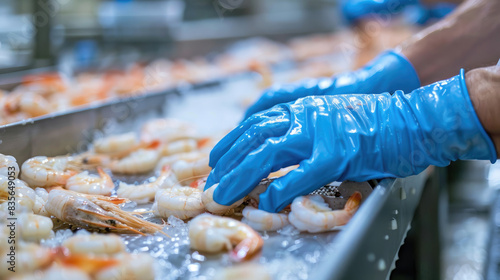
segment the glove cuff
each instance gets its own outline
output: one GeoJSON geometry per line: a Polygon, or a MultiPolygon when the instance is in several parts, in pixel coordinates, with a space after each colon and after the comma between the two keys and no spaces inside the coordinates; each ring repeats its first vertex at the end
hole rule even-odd
{"type": "Polygon", "coordinates": [[[420,81],[414,67],[403,55],[392,50],[389,50],[379,55],[363,67],[354,72],[341,74],[335,76],[335,94],[354,94],[358,93],[369,94],[376,94],[386,92],[393,93],[398,90],[406,92],[410,92],[420,87],[420,81]]]}
{"type": "MultiPolygon", "coordinates": [[[[483,137],[489,151],[489,159],[491,163],[495,163],[497,158],[496,150],[494,144],[482,125],[474,109],[465,81],[465,74],[464,69],[460,69],[460,86],[462,90],[464,97],[465,101],[469,107],[470,114],[472,119],[471,121],[475,123],[477,127],[479,132],[483,137]]],[[[461,159],[480,159],[478,158],[466,158],[467,156],[461,159]]]]}

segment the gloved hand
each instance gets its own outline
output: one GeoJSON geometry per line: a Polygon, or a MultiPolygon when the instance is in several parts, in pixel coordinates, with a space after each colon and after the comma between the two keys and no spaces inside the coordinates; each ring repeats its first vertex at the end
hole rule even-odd
{"type": "Polygon", "coordinates": [[[311,79],[305,80],[298,83],[282,86],[280,85],[272,87],[265,91],[258,101],[247,110],[245,115],[245,119],[258,112],[270,108],[276,104],[289,102],[303,97],[315,95],[332,95],[354,93],[373,93],[392,92],[399,90],[410,91],[419,87],[420,83],[418,76],[414,68],[409,61],[400,54],[393,51],[388,51],[383,53],[362,68],[356,71],[339,74],[331,78],[311,79]]]}
{"type": "Polygon", "coordinates": [[[414,5],[418,4],[419,0],[396,0],[398,1],[390,0],[341,0],[341,11],[347,21],[352,24],[358,20],[366,17],[373,14],[378,14],[382,13],[387,14],[395,14],[402,11],[403,8],[409,5],[414,5]]]}
{"type": "Polygon", "coordinates": [[[243,122],[216,145],[210,154],[210,163],[214,168],[209,176],[205,190],[215,183],[219,183],[214,193],[214,200],[220,204],[229,205],[245,196],[269,173],[294,164],[301,164],[298,168],[271,183],[267,190],[260,195],[259,208],[271,212],[279,211],[291,202],[296,196],[305,195],[330,182],[347,180],[360,181],[388,177],[403,177],[419,173],[430,165],[445,166],[458,159],[490,159],[493,163],[496,158],[495,147],[479,121],[469,97],[462,70],[458,76],[420,88],[408,94],[398,91],[393,95],[387,93],[364,95],[360,94],[327,96],[312,96],[300,99],[293,103],[280,104],[266,111],[254,115],[243,122]]]}
{"type": "Polygon", "coordinates": [[[416,8],[413,12],[417,12],[417,14],[413,14],[412,17],[417,17],[413,20],[417,23],[423,24],[430,19],[438,19],[444,17],[456,7],[456,4],[446,3],[445,2],[427,6],[420,4],[420,0],[396,0],[398,1],[390,0],[343,0],[341,3],[341,10],[344,17],[350,25],[359,20],[374,14],[386,14],[393,15],[401,12],[405,8],[409,6],[416,8]]]}

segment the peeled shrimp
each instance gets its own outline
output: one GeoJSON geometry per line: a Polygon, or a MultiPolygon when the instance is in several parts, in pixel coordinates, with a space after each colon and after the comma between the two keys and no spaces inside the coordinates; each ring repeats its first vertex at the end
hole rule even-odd
{"type": "Polygon", "coordinates": [[[9,264],[8,262],[10,257],[7,254],[7,252],[2,252],[0,256],[0,277],[2,279],[8,275],[10,275],[17,273],[30,273],[47,266],[52,262],[54,258],[54,254],[52,249],[44,247],[34,243],[20,243],[16,242],[17,246],[16,245],[15,268],[15,273],[8,270],[9,264]]]}
{"type": "Polygon", "coordinates": [[[16,178],[18,177],[19,173],[20,170],[16,160],[13,156],[8,155],[0,154],[0,175],[2,176],[9,177],[7,176],[12,175],[16,178]]]}
{"type": "Polygon", "coordinates": [[[57,263],[53,263],[51,267],[46,270],[42,271],[37,271],[31,274],[24,274],[16,275],[11,278],[7,278],[10,280],[65,280],[69,279],[74,280],[90,280],[92,279],[86,272],[74,267],[70,266],[64,266],[57,263]]]}
{"type": "Polygon", "coordinates": [[[260,231],[275,231],[284,227],[290,224],[287,213],[272,213],[261,210],[251,206],[247,206],[242,210],[243,217],[242,222],[248,225],[254,229],[260,231]]]}
{"type": "Polygon", "coordinates": [[[91,175],[86,171],[73,176],[67,180],[65,188],[69,190],[87,194],[110,195],[114,188],[114,184],[110,176],[106,173],[100,168],[97,169],[99,176],[91,175]]]}
{"type": "Polygon", "coordinates": [[[154,119],[147,122],[142,126],[141,133],[141,141],[148,143],[156,141],[164,142],[164,143],[186,138],[191,138],[195,135],[195,131],[193,127],[189,124],[176,119],[162,118],[160,119],[154,119]]]}
{"type": "Polygon", "coordinates": [[[88,254],[109,255],[126,252],[125,245],[123,241],[120,236],[113,234],[95,234],[75,235],[64,241],[62,245],[67,248],[73,254],[88,254]]]}
{"type": "MultiPolygon", "coordinates": [[[[29,187],[21,180],[17,179],[13,180],[9,180],[7,176],[0,175],[0,203],[4,203],[8,200],[9,196],[14,195],[16,200],[16,208],[15,206],[17,212],[29,212],[33,211],[37,198],[35,191],[29,187]],[[11,184],[8,183],[11,182],[11,184]]],[[[4,205],[7,206],[7,204],[4,205]]]]}
{"type": "Polygon", "coordinates": [[[92,230],[100,230],[108,232],[127,233],[137,233],[141,234],[158,232],[162,229],[161,225],[148,222],[128,212],[121,210],[118,205],[127,201],[126,199],[114,198],[96,195],[86,195],[62,189],[57,189],[50,192],[45,207],[48,212],[63,222],[76,226],[92,230]]]}
{"type": "Polygon", "coordinates": [[[205,206],[206,210],[214,214],[218,214],[220,215],[224,214],[228,212],[232,209],[238,206],[243,202],[244,198],[241,199],[229,206],[219,204],[213,200],[213,194],[218,184],[215,184],[208,189],[204,191],[203,190],[202,199],[203,205],[205,206]]]}
{"type": "Polygon", "coordinates": [[[128,133],[122,134],[109,136],[104,138],[98,139],[93,142],[93,146],[96,153],[107,154],[119,154],[129,152],[135,149],[139,143],[137,135],[133,131],[128,133]]]}
{"type": "Polygon", "coordinates": [[[159,189],[171,188],[178,183],[176,177],[175,177],[169,167],[165,167],[155,181],[150,183],[146,183],[139,185],[127,184],[120,181],[119,187],[116,194],[120,197],[127,198],[138,203],[146,203],[154,200],[156,194],[159,189]]]}
{"type": "Polygon", "coordinates": [[[68,179],[77,173],[76,167],[72,162],[72,158],[64,156],[54,157],[37,156],[27,160],[22,164],[21,171],[22,172],[21,177],[31,188],[40,187],[50,187],[56,185],[65,185],[68,179]]]}
{"type": "Polygon", "coordinates": [[[232,280],[236,279],[241,280],[253,280],[257,279],[262,280],[272,280],[272,277],[269,271],[267,271],[267,267],[261,264],[255,263],[249,262],[251,263],[245,263],[223,268],[222,269],[218,269],[213,279],[222,280],[232,280]]]}
{"type": "Polygon", "coordinates": [[[20,235],[21,239],[25,241],[34,242],[38,242],[42,239],[47,239],[53,236],[54,234],[52,230],[53,228],[53,223],[51,219],[47,217],[30,213],[23,213],[18,216],[18,223],[20,235]]]}
{"type": "Polygon", "coordinates": [[[189,185],[193,181],[201,177],[206,177],[210,173],[211,169],[208,163],[208,158],[203,158],[192,162],[178,161],[172,165],[172,170],[176,176],[177,180],[185,185],[189,185]]]}
{"type": "Polygon", "coordinates": [[[189,222],[189,229],[190,245],[192,249],[212,253],[217,253],[227,250],[231,250],[231,257],[236,260],[242,260],[247,259],[259,252],[263,245],[263,240],[259,234],[249,226],[231,218],[215,216],[210,214],[203,214],[196,217],[189,222]]]}
{"type": "Polygon", "coordinates": [[[208,158],[209,154],[205,152],[195,151],[191,151],[193,152],[179,153],[167,156],[161,158],[158,163],[155,171],[158,172],[166,166],[170,166],[174,164],[175,162],[180,161],[191,162],[199,160],[203,158],[208,158]]]}
{"type": "Polygon", "coordinates": [[[291,212],[289,215],[289,220],[291,224],[301,231],[307,231],[312,233],[328,231],[333,229],[334,227],[347,224],[359,207],[361,200],[361,193],[356,191],[347,201],[343,210],[333,210],[328,206],[320,195],[315,195],[303,196],[295,198],[291,205],[291,212]]]}
{"type": "Polygon", "coordinates": [[[161,145],[159,149],[160,151],[160,155],[163,156],[167,156],[175,154],[190,152],[195,151],[198,147],[198,143],[196,140],[192,139],[182,139],[184,140],[179,140],[161,145]]]}
{"type": "Polygon", "coordinates": [[[152,209],[156,215],[167,219],[170,216],[174,216],[180,219],[186,219],[197,216],[205,211],[205,208],[202,202],[201,196],[202,192],[198,189],[187,187],[176,187],[167,189],[159,190],[156,194],[154,203],[152,209]]]}
{"type": "Polygon", "coordinates": [[[154,259],[148,254],[119,254],[113,258],[118,261],[118,264],[109,267],[101,270],[96,274],[95,279],[98,280],[119,279],[136,280],[151,280],[155,279],[154,259]]]}
{"type": "Polygon", "coordinates": [[[157,150],[147,149],[140,149],[133,152],[124,158],[117,160],[113,160],[109,163],[108,167],[114,172],[126,174],[135,174],[144,173],[152,171],[155,167],[159,159],[159,154],[157,150]]]}

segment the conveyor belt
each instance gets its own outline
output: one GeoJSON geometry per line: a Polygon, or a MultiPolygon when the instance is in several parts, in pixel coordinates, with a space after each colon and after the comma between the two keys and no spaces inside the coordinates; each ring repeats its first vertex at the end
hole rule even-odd
{"type": "MultiPolygon", "coordinates": [[[[242,100],[248,96],[256,96],[260,91],[252,77],[234,81],[230,81],[211,87],[196,90],[196,95],[190,90],[182,94],[180,99],[176,91],[163,92],[110,103],[67,113],[49,116],[22,123],[11,124],[0,128],[0,152],[14,155],[20,162],[34,155],[53,155],[69,153],[80,150],[87,145],[94,135],[94,130],[100,130],[110,121],[117,123],[118,129],[132,129],[135,121],[146,114],[159,113],[193,122],[207,132],[220,133],[229,129],[237,123],[243,110],[242,100]]],[[[261,260],[271,262],[280,259],[280,250],[286,251],[307,256],[319,250],[320,254],[311,263],[314,269],[309,268],[309,279],[387,279],[391,271],[399,249],[409,228],[415,209],[418,205],[425,181],[428,176],[427,171],[422,174],[403,179],[390,179],[382,180],[362,205],[350,223],[341,230],[317,235],[303,234],[296,238],[301,239],[302,248],[295,248],[283,234],[271,234],[267,237],[261,260]]],[[[224,258],[220,256],[207,259],[200,267],[199,273],[205,272],[224,263],[224,258]]]]}

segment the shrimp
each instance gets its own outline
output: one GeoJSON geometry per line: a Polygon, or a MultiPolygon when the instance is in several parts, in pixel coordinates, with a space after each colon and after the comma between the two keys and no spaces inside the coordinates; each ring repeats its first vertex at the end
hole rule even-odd
{"type": "Polygon", "coordinates": [[[333,229],[334,227],[347,224],[359,207],[361,200],[361,193],[356,191],[347,201],[343,210],[333,210],[328,206],[320,195],[312,195],[299,197],[295,198],[291,205],[291,212],[289,215],[289,220],[291,224],[301,231],[307,231],[312,233],[328,231],[333,229]]]}
{"type": "Polygon", "coordinates": [[[36,214],[41,215],[48,217],[52,216],[46,211],[45,206],[46,203],[48,199],[48,193],[46,189],[42,188],[37,188],[35,189],[36,197],[35,204],[33,208],[33,212],[36,214]]]}
{"type": "Polygon", "coordinates": [[[135,149],[139,143],[137,135],[133,131],[128,133],[122,134],[109,136],[104,138],[98,139],[93,142],[93,146],[96,153],[105,154],[112,154],[110,155],[123,154],[129,152],[135,149]]]}
{"type": "Polygon", "coordinates": [[[53,228],[53,223],[51,219],[47,217],[39,215],[28,213],[23,213],[18,216],[18,223],[20,234],[20,238],[25,241],[34,242],[38,242],[42,239],[48,239],[54,235],[53,228]]]}
{"type": "Polygon", "coordinates": [[[16,199],[16,207],[18,212],[31,212],[35,206],[37,196],[34,190],[29,187],[21,180],[17,179],[13,180],[9,180],[7,176],[0,175],[0,203],[3,203],[7,201],[10,195],[14,195],[16,199]]]}
{"type": "Polygon", "coordinates": [[[193,162],[179,161],[172,165],[172,170],[176,176],[178,181],[188,185],[197,178],[202,177],[206,177],[210,173],[211,169],[208,163],[208,158],[203,158],[193,162]]]}
{"type": "Polygon", "coordinates": [[[87,171],[75,175],[68,179],[65,188],[69,190],[87,194],[107,195],[111,195],[111,193],[114,188],[114,184],[110,176],[106,173],[99,167],[97,169],[99,176],[89,175],[87,171]]]}
{"type": "Polygon", "coordinates": [[[144,235],[146,233],[154,233],[162,230],[162,226],[144,220],[120,209],[116,204],[126,203],[126,199],[117,198],[95,195],[87,195],[61,189],[55,189],[50,192],[45,207],[47,211],[61,221],[74,226],[85,228],[91,230],[102,230],[107,232],[128,233],[136,233],[144,235]]]}
{"type": "Polygon", "coordinates": [[[196,216],[204,212],[205,208],[202,202],[201,196],[202,192],[200,190],[188,187],[176,187],[174,188],[160,190],[156,193],[155,200],[152,209],[155,215],[167,218],[172,215],[183,220],[196,216]]]}
{"type": "Polygon", "coordinates": [[[284,227],[290,224],[287,213],[272,213],[257,209],[251,206],[247,206],[242,210],[243,217],[242,222],[248,225],[254,229],[260,231],[275,231],[284,227]]]}
{"type": "Polygon", "coordinates": [[[231,280],[235,279],[242,280],[252,280],[256,279],[263,280],[271,280],[272,276],[264,265],[256,263],[246,263],[242,264],[236,265],[230,267],[226,267],[222,269],[217,270],[214,279],[221,280],[231,280]]]}
{"type": "Polygon", "coordinates": [[[198,148],[198,143],[196,140],[192,139],[182,139],[184,140],[179,140],[161,145],[159,149],[160,151],[160,155],[163,156],[167,156],[180,153],[192,152],[198,148]]]}
{"type": "Polygon", "coordinates": [[[227,250],[231,251],[230,256],[237,261],[248,259],[260,251],[263,245],[263,239],[257,232],[247,225],[231,218],[215,216],[210,214],[202,214],[190,221],[188,226],[189,230],[190,246],[193,250],[198,250],[210,253],[215,253],[227,250]]]}
{"type": "Polygon", "coordinates": [[[8,280],[65,280],[69,279],[74,280],[90,280],[92,279],[86,272],[74,267],[66,266],[57,263],[53,263],[47,270],[42,271],[38,271],[32,274],[26,274],[16,275],[8,280]]]}
{"type": "Polygon", "coordinates": [[[155,167],[159,159],[159,154],[157,150],[147,149],[140,149],[133,152],[124,158],[117,160],[113,160],[109,163],[108,167],[114,172],[126,174],[135,174],[144,173],[152,171],[155,167]]]}
{"type": "Polygon", "coordinates": [[[154,259],[148,254],[141,253],[143,254],[120,254],[114,257],[116,261],[117,259],[118,264],[102,270],[98,271],[95,277],[96,280],[121,279],[134,280],[151,280],[155,279],[154,259]]]}
{"type": "Polygon", "coordinates": [[[75,235],[69,238],[62,243],[63,246],[69,249],[70,253],[75,254],[86,254],[109,255],[126,252],[125,245],[123,241],[120,236],[113,234],[86,234],[84,235],[75,235]]]}
{"type": "Polygon", "coordinates": [[[218,203],[214,201],[213,196],[214,191],[218,185],[219,184],[215,184],[202,193],[202,201],[207,211],[211,212],[211,213],[220,215],[225,214],[231,210],[243,203],[244,198],[241,199],[229,206],[218,204],[218,203]]]}
{"type": "Polygon", "coordinates": [[[159,141],[165,143],[170,142],[181,139],[189,138],[193,138],[195,134],[194,128],[187,123],[179,120],[166,118],[162,118],[158,119],[153,119],[147,122],[142,126],[141,133],[141,141],[143,142],[150,143],[155,141],[159,141]]]}
{"type": "Polygon", "coordinates": [[[158,163],[156,168],[156,172],[158,172],[165,166],[170,166],[174,164],[175,162],[180,161],[191,162],[199,160],[204,158],[208,158],[209,154],[205,152],[195,151],[191,151],[193,152],[179,153],[167,156],[161,158],[158,163]]]}
{"type": "Polygon", "coordinates": [[[75,164],[74,158],[65,156],[53,157],[37,156],[27,160],[22,164],[21,171],[22,172],[21,177],[31,188],[40,187],[50,187],[56,185],[65,185],[68,179],[77,173],[78,168],[75,164]]]}
{"type": "Polygon", "coordinates": [[[120,182],[119,186],[117,190],[117,195],[120,197],[127,198],[138,203],[146,203],[154,200],[157,190],[162,189],[171,188],[177,184],[178,184],[176,177],[173,174],[170,168],[167,166],[163,168],[163,169],[160,175],[156,179],[156,180],[150,183],[146,183],[139,185],[128,184],[120,182]]]}
{"type": "MultiPolygon", "coordinates": [[[[49,248],[46,248],[34,243],[17,243],[16,241],[17,247],[16,245],[15,268],[16,272],[29,273],[33,272],[37,270],[42,269],[50,265],[54,259],[55,256],[53,250],[49,248]]],[[[9,264],[10,256],[7,255],[7,252],[2,252],[0,259],[0,277],[2,279],[8,275],[12,275],[12,272],[8,270],[9,264]]]]}
{"type": "Polygon", "coordinates": [[[7,177],[10,175],[15,176],[13,177],[18,178],[19,172],[20,170],[18,164],[16,160],[13,156],[8,155],[0,154],[0,175],[3,176],[7,177]]]}

